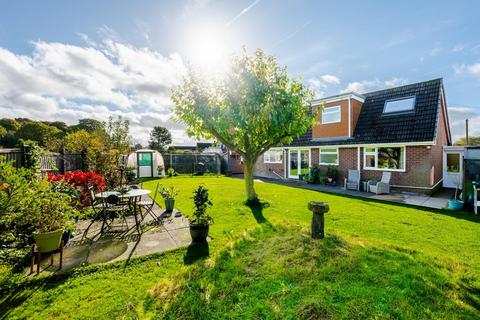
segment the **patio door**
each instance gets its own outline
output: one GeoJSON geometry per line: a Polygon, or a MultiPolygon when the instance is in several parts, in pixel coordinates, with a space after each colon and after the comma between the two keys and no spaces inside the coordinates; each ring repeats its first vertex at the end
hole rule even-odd
{"type": "Polygon", "coordinates": [[[138,176],[139,178],[146,177],[152,177],[153,175],[153,153],[151,152],[138,152],[137,155],[137,162],[138,176]]]}
{"type": "Polygon", "coordinates": [[[463,150],[450,150],[446,149],[448,150],[444,150],[443,165],[443,187],[448,188],[455,188],[458,186],[461,190],[463,182],[463,158],[464,154],[463,150]]]}
{"type": "Polygon", "coordinates": [[[309,172],[310,162],[310,149],[290,149],[289,152],[289,178],[299,178],[299,174],[306,174],[309,172]]]}

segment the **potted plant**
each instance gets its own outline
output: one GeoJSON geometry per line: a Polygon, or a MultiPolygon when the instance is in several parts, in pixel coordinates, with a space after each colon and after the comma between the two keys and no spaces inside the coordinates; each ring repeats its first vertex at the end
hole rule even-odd
{"type": "Polygon", "coordinates": [[[456,211],[458,211],[462,209],[464,205],[463,201],[459,200],[458,197],[458,192],[460,188],[461,181],[461,177],[460,175],[456,175],[453,179],[456,186],[454,197],[448,201],[448,205],[449,209],[456,211]]]}
{"type": "Polygon", "coordinates": [[[158,164],[157,169],[158,176],[163,176],[164,174],[164,166],[160,165],[159,166],[158,164]]]}
{"type": "Polygon", "coordinates": [[[68,227],[71,231],[71,223],[70,219],[75,210],[70,203],[70,197],[65,194],[51,190],[44,190],[34,196],[36,197],[30,203],[29,221],[34,228],[33,237],[40,252],[50,252],[59,248],[65,228],[68,227]]]}
{"type": "Polygon", "coordinates": [[[207,208],[213,205],[209,198],[208,189],[201,185],[194,191],[194,195],[192,198],[194,202],[195,210],[193,216],[190,220],[190,233],[192,238],[192,242],[198,243],[201,242],[205,242],[207,238],[209,230],[209,225],[214,221],[207,213],[207,208]]]}
{"type": "Polygon", "coordinates": [[[174,208],[175,198],[176,195],[178,195],[178,190],[173,186],[167,187],[162,185],[159,191],[164,200],[166,212],[172,212],[174,208]]]}

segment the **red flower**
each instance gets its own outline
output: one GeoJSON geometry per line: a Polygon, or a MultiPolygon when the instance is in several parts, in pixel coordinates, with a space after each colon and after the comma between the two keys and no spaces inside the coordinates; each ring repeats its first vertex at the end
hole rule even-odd
{"type": "Polygon", "coordinates": [[[54,182],[59,181],[64,181],[71,186],[80,190],[80,200],[83,206],[87,206],[91,200],[90,194],[88,190],[88,186],[92,186],[95,192],[100,192],[104,190],[106,186],[104,177],[100,174],[93,172],[86,172],[77,171],[73,172],[69,172],[64,174],[48,174],[48,181],[54,182]]]}

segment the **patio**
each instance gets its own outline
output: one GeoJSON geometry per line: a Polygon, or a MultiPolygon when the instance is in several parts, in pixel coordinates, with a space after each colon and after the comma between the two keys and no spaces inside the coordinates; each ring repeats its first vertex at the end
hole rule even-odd
{"type": "Polygon", "coordinates": [[[431,196],[419,193],[403,192],[392,192],[389,194],[385,194],[377,195],[373,193],[363,192],[364,191],[347,190],[343,189],[343,186],[335,186],[337,187],[314,184],[309,184],[296,180],[285,180],[265,178],[257,178],[255,182],[265,182],[312,190],[330,193],[345,195],[378,200],[398,203],[402,204],[419,206],[434,209],[439,209],[446,208],[449,201],[455,190],[445,189],[441,189],[431,196]]]}
{"type": "MultiPolygon", "coordinates": [[[[97,221],[92,223],[91,220],[84,220],[79,222],[74,237],[70,239],[63,252],[63,266],[61,271],[70,270],[84,263],[93,264],[127,260],[131,258],[161,252],[188,245],[191,241],[187,219],[182,215],[176,216],[178,212],[175,208],[172,213],[167,213],[155,203],[153,210],[155,215],[161,218],[161,225],[147,214],[141,224],[141,229],[138,233],[134,216],[128,216],[126,220],[127,224],[121,219],[116,219],[109,230],[103,233],[100,232],[102,221],[97,221]]],[[[59,253],[55,253],[54,258],[54,263],[50,266],[50,259],[46,257],[42,259],[41,268],[41,274],[58,272],[59,253]]],[[[28,269],[27,275],[31,275],[28,269]]]]}

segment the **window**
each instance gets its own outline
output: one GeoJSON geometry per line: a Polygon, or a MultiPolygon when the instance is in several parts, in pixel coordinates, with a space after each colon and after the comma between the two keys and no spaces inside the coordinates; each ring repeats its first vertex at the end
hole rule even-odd
{"type": "Polygon", "coordinates": [[[322,124],[335,123],[340,122],[341,120],[341,110],[340,106],[333,106],[335,107],[330,107],[322,109],[322,124]]]}
{"type": "Polygon", "coordinates": [[[283,159],[283,151],[281,150],[270,150],[264,153],[264,163],[282,163],[283,159]]]}
{"type": "Polygon", "coordinates": [[[329,165],[338,165],[338,148],[320,148],[320,164],[329,165]]]}
{"type": "Polygon", "coordinates": [[[459,173],[460,171],[460,154],[456,153],[447,153],[447,172],[454,173],[459,173]]]}
{"type": "Polygon", "coordinates": [[[399,99],[393,100],[388,100],[385,102],[384,109],[383,113],[394,113],[401,112],[410,111],[414,110],[415,101],[415,97],[410,97],[408,98],[399,99]]]}
{"type": "Polygon", "coordinates": [[[364,153],[364,168],[370,169],[389,170],[405,170],[405,147],[366,147],[364,153]]]}

